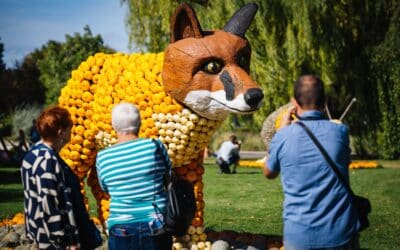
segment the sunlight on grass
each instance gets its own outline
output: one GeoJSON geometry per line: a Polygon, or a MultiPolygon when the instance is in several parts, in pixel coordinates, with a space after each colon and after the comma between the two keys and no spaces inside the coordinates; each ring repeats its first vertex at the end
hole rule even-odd
{"type": "MultiPolygon", "coordinates": [[[[268,180],[262,176],[260,168],[247,168],[239,167],[237,174],[225,175],[218,174],[217,168],[214,163],[215,159],[209,158],[204,165],[206,170],[203,179],[204,184],[205,214],[205,224],[206,228],[217,231],[228,230],[233,230],[237,232],[245,232],[270,235],[282,235],[282,209],[283,195],[280,179],[268,180]]],[[[378,161],[385,168],[350,170],[351,185],[355,193],[369,198],[372,204],[372,212],[370,216],[371,227],[361,233],[361,247],[369,249],[395,249],[394,246],[400,246],[400,238],[397,234],[400,230],[400,166],[399,161],[378,161]]],[[[23,194],[20,179],[19,168],[8,168],[0,167],[0,219],[11,218],[15,213],[23,211],[23,194]]],[[[96,202],[87,186],[86,190],[90,206],[90,215],[97,216],[96,202]]]]}

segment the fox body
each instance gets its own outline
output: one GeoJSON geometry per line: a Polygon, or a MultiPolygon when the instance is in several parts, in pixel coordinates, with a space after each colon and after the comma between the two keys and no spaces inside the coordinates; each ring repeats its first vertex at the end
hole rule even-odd
{"type": "Polygon", "coordinates": [[[116,135],[111,126],[111,110],[114,105],[121,102],[130,102],[136,105],[140,110],[142,125],[139,132],[140,137],[159,138],[167,148],[177,174],[195,184],[196,198],[198,202],[198,210],[193,224],[202,225],[204,203],[202,196],[202,153],[213,133],[229,113],[247,114],[258,109],[262,105],[263,93],[259,86],[249,77],[249,71],[251,48],[244,34],[255,14],[257,6],[253,4],[246,5],[237,12],[222,30],[210,31],[202,31],[194,11],[188,5],[184,4],[177,8],[172,18],[171,27],[171,42],[163,53],[155,53],[124,55],[119,53],[110,55],[100,53],[90,57],[72,72],[72,77],[62,91],[58,103],[70,111],[74,123],[70,143],[63,148],[61,155],[67,163],[82,180],[89,175],[88,181],[100,206],[99,217],[104,220],[107,216],[107,194],[100,191],[95,171],[90,171],[94,165],[97,150],[113,143],[116,135]]]}

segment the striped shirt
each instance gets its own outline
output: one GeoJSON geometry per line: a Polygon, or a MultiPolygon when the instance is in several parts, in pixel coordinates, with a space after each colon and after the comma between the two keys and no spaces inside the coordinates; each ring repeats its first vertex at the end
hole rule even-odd
{"type": "Polygon", "coordinates": [[[102,190],[110,194],[110,214],[107,223],[109,228],[116,224],[121,224],[139,222],[148,222],[154,219],[156,215],[156,210],[153,205],[154,201],[158,208],[157,212],[164,213],[167,202],[167,194],[164,189],[164,179],[166,172],[171,170],[171,163],[165,148],[161,142],[157,140],[145,139],[140,138],[130,141],[116,144],[98,152],[96,163],[97,172],[102,190]]]}

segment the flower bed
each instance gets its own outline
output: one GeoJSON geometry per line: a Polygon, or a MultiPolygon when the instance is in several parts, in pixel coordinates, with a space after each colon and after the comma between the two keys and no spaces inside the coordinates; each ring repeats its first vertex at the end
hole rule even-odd
{"type": "Polygon", "coordinates": [[[374,161],[354,161],[350,163],[349,168],[352,169],[372,169],[382,167],[378,162],[374,161]]]}
{"type": "MultiPolygon", "coordinates": [[[[372,169],[381,167],[381,166],[378,162],[374,161],[354,161],[350,163],[349,168],[350,169],[372,169]]],[[[239,166],[244,167],[262,168],[265,164],[265,158],[262,158],[264,159],[249,161],[251,160],[243,160],[239,161],[239,166]]]]}

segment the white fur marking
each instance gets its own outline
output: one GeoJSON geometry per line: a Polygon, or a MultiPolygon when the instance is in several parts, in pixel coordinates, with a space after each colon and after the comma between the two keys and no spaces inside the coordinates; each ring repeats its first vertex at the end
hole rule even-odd
{"type": "Polygon", "coordinates": [[[252,111],[251,106],[247,105],[244,99],[244,95],[240,94],[231,101],[226,101],[226,94],[224,90],[212,92],[205,90],[196,90],[188,93],[184,101],[185,105],[186,105],[192,110],[200,115],[209,119],[216,120],[223,120],[227,117],[230,112],[237,113],[247,113],[252,111]]]}

